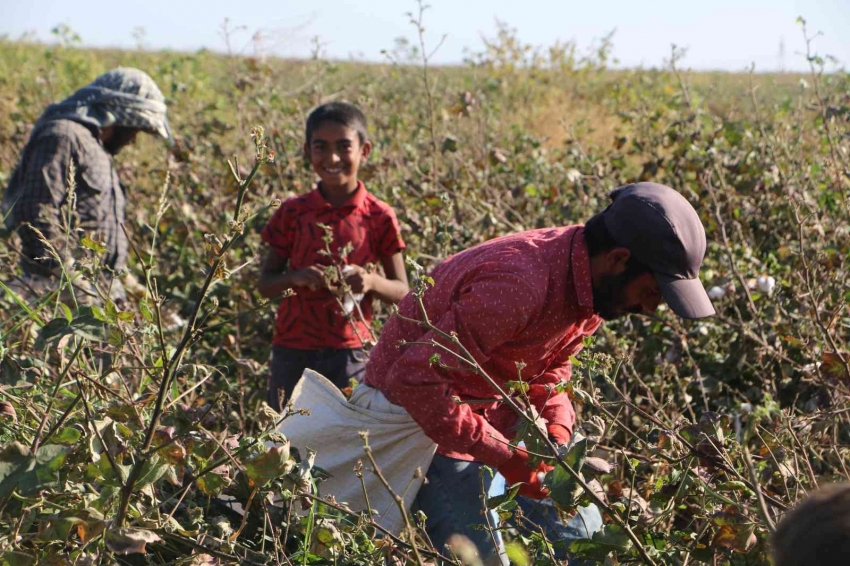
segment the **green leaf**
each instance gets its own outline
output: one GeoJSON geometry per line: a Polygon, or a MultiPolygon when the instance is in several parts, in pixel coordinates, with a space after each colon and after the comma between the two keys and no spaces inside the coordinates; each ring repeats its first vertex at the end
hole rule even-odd
{"type": "Polygon", "coordinates": [[[22,311],[26,313],[28,318],[39,325],[43,324],[43,322],[37,313],[55,293],[51,293],[41,298],[41,304],[42,306],[34,310],[30,308],[28,304],[22,300],[20,296],[1,281],[0,282],[0,289],[14,301],[22,311]]]}
{"type": "Polygon", "coordinates": [[[544,481],[544,485],[550,490],[550,496],[555,503],[562,508],[571,510],[577,506],[582,493],[582,489],[576,478],[561,466],[556,466],[555,469],[548,473],[544,481]]]}
{"type": "Polygon", "coordinates": [[[512,541],[506,545],[505,550],[507,556],[512,564],[516,564],[518,566],[530,566],[531,561],[527,551],[518,541],[512,541]]]}
{"type": "Polygon", "coordinates": [[[486,500],[487,509],[495,509],[500,506],[515,499],[515,498],[522,484],[518,484],[513,486],[502,495],[491,497],[486,500]]]}
{"type": "Polygon", "coordinates": [[[0,553],[0,566],[30,566],[36,564],[36,557],[22,552],[14,551],[4,551],[0,553]]]}
{"type": "Polygon", "coordinates": [[[40,447],[37,454],[33,455],[29,448],[17,442],[12,442],[4,447],[0,453],[0,499],[5,498],[14,490],[23,495],[31,494],[52,484],[58,482],[58,472],[64,463],[69,448],[57,445],[47,445],[40,447]]]}
{"type": "Polygon", "coordinates": [[[117,485],[106,485],[101,488],[99,496],[92,504],[92,506],[102,511],[110,508],[118,498],[120,494],[121,487],[117,485]]]}
{"type": "Polygon", "coordinates": [[[64,318],[57,318],[50,321],[40,329],[34,347],[38,350],[43,350],[45,343],[62,337],[72,332],[70,329],[70,321],[64,318]]]}
{"type": "Polygon", "coordinates": [[[117,468],[121,475],[120,477],[107,458],[98,456],[98,460],[94,462],[90,462],[85,469],[85,477],[90,481],[96,481],[104,486],[115,487],[121,487],[131,471],[131,465],[124,465],[116,463],[117,468]]]}
{"type": "MultiPolygon", "coordinates": [[[[500,520],[503,522],[509,521],[513,517],[514,513],[519,506],[519,504],[516,500],[512,500],[501,504],[494,510],[498,515],[500,520]]],[[[520,485],[517,485],[516,488],[519,489],[520,485]]]]}
{"type": "Polygon", "coordinates": [[[197,479],[197,484],[200,490],[207,495],[212,496],[218,495],[222,490],[230,485],[231,481],[228,469],[224,466],[220,466],[214,469],[197,479]]]}
{"type": "Polygon", "coordinates": [[[123,346],[125,337],[123,333],[117,326],[113,326],[108,329],[107,335],[106,339],[107,343],[114,347],[119,349],[123,346]]]}
{"type": "Polygon", "coordinates": [[[150,323],[154,323],[154,316],[148,303],[147,299],[146,299],[139,302],[139,310],[141,314],[146,321],[150,323]]]}
{"type": "Polygon", "coordinates": [[[517,392],[521,392],[527,394],[530,388],[530,384],[526,382],[522,381],[513,380],[505,382],[505,386],[509,389],[511,393],[517,392]]]}
{"type": "Polygon", "coordinates": [[[108,321],[113,322],[117,319],[118,311],[113,301],[107,300],[105,307],[105,311],[108,321]]]}
{"type": "Polygon", "coordinates": [[[592,558],[601,561],[607,556],[614,552],[619,553],[625,553],[631,549],[632,543],[628,536],[622,528],[615,524],[608,524],[601,530],[594,533],[591,539],[579,539],[571,543],[569,547],[570,553],[583,558],[592,558]]]}
{"type": "Polygon", "coordinates": [[[74,427],[70,426],[64,428],[52,438],[59,444],[68,445],[75,445],[82,437],[82,432],[74,427]]]}
{"type": "Polygon", "coordinates": [[[86,248],[93,251],[98,254],[102,254],[106,253],[107,249],[103,244],[93,239],[86,235],[79,242],[86,248]]]}
{"type": "Polygon", "coordinates": [[[114,421],[108,417],[103,420],[99,420],[93,421],[92,425],[97,428],[99,435],[92,433],[89,440],[90,448],[93,460],[96,462],[100,460],[104,451],[109,449],[109,453],[117,460],[121,454],[129,451],[129,444],[133,437],[133,433],[126,425],[114,421]],[[100,442],[102,437],[103,443],[100,442]]]}
{"type": "Polygon", "coordinates": [[[565,462],[576,471],[580,471],[586,457],[588,441],[585,437],[583,439],[575,443],[570,449],[565,458],[565,462]]]}
{"type": "Polygon", "coordinates": [[[749,491],[747,487],[743,482],[739,481],[728,481],[720,483],[717,487],[718,491],[749,491]]]}
{"type": "Polygon", "coordinates": [[[96,305],[92,305],[91,310],[92,308],[92,315],[98,320],[103,322],[107,322],[108,320],[107,316],[104,312],[100,307],[96,305]]]}
{"type": "Polygon", "coordinates": [[[81,540],[85,543],[100,534],[105,528],[104,516],[96,510],[88,508],[86,509],[70,509],[61,511],[58,515],[48,517],[40,530],[39,539],[46,541],[66,541],[72,529],[76,528],[81,540]]]}
{"type": "Polygon", "coordinates": [[[333,547],[340,546],[344,543],[342,537],[337,527],[328,519],[320,519],[314,531],[314,535],[319,542],[328,547],[333,547]]]}
{"type": "Polygon", "coordinates": [[[47,344],[58,340],[65,336],[73,334],[94,342],[102,341],[104,331],[102,321],[95,316],[92,307],[82,307],[78,312],[76,317],[70,322],[65,318],[55,318],[42,327],[35,343],[35,348],[42,351],[47,344]]]}
{"type": "MultiPolygon", "coordinates": [[[[556,464],[555,469],[548,473],[543,484],[549,489],[551,498],[562,508],[571,509],[576,507],[583,492],[577,478],[560,465],[556,464]]],[[[587,447],[587,438],[576,442],[566,455],[564,461],[575,471],[579,474],[585,459],[587,447]]]]}
{"type": "Polygon", "coordinates": [[[133,312],[129,311],[120,311],[118,314],[118,320],[122,321],[123,322],[131,322],[134,320],[135,316],[133,312]]]}
{"type": "MultiPolygon", "coordinates": [[[[516,431],[513,439],[515,444],[524,443],[527,450],[532,453],[541,454],[547,453],[548,449],[542,438],[548,435],[546,428],[546,420],[541,418],[536,408],[532,405],[529,410],[534,419],[534,423],[529,423],[526,419],[522,419],[516,427],[516,431]]],[[[539,458],[535,456],[531,456],[531,462],[535,464],[539,462],[539,458]]]]}
{"type": "Polygon", "coordinates": [[[61,308],[66,319],[69,323],[73,320],[73,315],[71,310],[68,306],[61,302],[58,303],[58,304],[60,308],[61,308]]]}
{"type": "Polygon", "coordinates": [[[165,473],[168,466],[167,462],[156,454],[154,454],[142,467],[139,478],[136,485],[137,490],[145,486],[153,483],[160,479],[165,473]]]}
{"type": "Polygon", "coordinates": [[[441,151],[445,153],[446,152],[455,153],[458,149],[458,139],[451,135],[446,135],[442,142],[441,151]]]}

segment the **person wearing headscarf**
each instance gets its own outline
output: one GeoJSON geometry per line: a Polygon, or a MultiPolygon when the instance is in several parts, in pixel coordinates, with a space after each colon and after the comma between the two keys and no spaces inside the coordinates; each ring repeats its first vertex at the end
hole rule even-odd
{"type": "MultiPolygon", "coordinates": [[[[80,247],[77,239],[84,236],[101,243],[106,250],[101,257],[111,297],[116,300],[124,299],[124,288],[115,274],[127,265],[128,243],[121,226],[125,219],[125,196],[112,157],[132,142],[140,130],[163,138],[170,146],[173,142],[164,96],[151,77],[139,69],[119,67],[105,73],[61,102],[50,105],[36,123],[0,203],[0,215],[8,230],[17,232],[21,241],[22,287],[34,296],[54,288],[61,273],[73,271],[72,251],[80,247]]],[[[84,303],[99,302],[98,294],[92,286],[75,278],[75,289],[90,296],[81,298],[84,303]]]]}

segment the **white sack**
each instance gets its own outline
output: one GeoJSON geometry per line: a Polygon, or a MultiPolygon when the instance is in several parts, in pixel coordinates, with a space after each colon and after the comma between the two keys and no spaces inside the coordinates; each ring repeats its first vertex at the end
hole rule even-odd
{"type": "Polygon", "coordinates": [[[372,472],[359,432],[368,430],[370,447],[382,473],[395,492],[401,495],[408,510],[423,482],[437,447],[402,407],[390,403],[380,391],[364,384],[355,387],[350,400],[346,400],[341,391],[327,379],[315,371],[307,369],[294,390],[292,400],[293,408],[310,410],[310,416],[294,415],[284,420],[279,429],[303,455],[309,447],[317,452],[315,464],[333,475],[318,485],[322,496],[332,494],[338,502],[344,502],[354,511],[366,510],[366,504],[360,480],[354,473],[357,460],[364,462],[364,479],[371,506],[376,513],[375,520],[383,527],[396,534],[402,531],[404,522],[396,504],[376,475],[372,472]],[[421,478],[414,479],[416,468],[421,469],[421,478]]]}

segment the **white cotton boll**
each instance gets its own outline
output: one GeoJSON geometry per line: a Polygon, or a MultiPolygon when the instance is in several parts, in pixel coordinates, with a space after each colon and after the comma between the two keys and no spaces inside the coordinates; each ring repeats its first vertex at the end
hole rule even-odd
{"type": "Polygon", "coordinates": [[[579,184],[583,179],[583,174],[578,170],[573,168],[566,171],[566,177],[569,182],[573,184],[579,184]]]}
{"type": "Polygon", "coordinates": [[[815,374],[821,364],[819,363],[813,363],[807,364],[802,367],[802,372],[807,376],[811,376],[815,374]]]}
{"type": "Polygon", "coordinates": [[[708,295],[710,299],[715,300],[722,298],[726,294],[726,290],[723,288],[718,286],[714,286],[708,291],[708,295]]]}
{"type": "Polygon", "coordinates": [[[342,302],[342,306],[343,314],[347,315],[352,313],[355,307],[355,303],[351,295],[352,294],[346,294],[343,298],[342,302]]]}
{"type": "Polygon", "coordinates": [[[179,314],[175,312],[166,313],[164,317],[166,323],[164,326],[166,331],[173,331],[180,328],[184,327],[189,322],[182,318],[179,314]]]}
{"type": "Polygon", "coordinates": [[[765,275],[761,275],[757,280],[757,285],[759,290],[767,294],[767,295],[771,295],[775,287],[776,283],[775,279],[771,276],[765,275]]]}
{"type": "MultiPolygon", "coordinates": [[[[343,313],[346,315],[350,314],[355,310],[355,306],[364,298],[364,294],[360,293],[346,293],[343,299],[343,313]]],[[[355,270],[354,266],[346,265],[342,270],[343,276],[347,276],[355,270]]]]}
{"type": "Polygon", "coordinates": [[[674,347],[670,347],[664,354],[664,360],[669,363],[674,363],[678,361],[681,357],[681,353],[678,348],[674,347]]]}

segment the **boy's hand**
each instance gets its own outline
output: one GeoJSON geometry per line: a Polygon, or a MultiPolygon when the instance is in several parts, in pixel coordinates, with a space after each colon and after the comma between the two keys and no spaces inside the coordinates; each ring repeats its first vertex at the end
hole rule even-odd
{"type": "Polygon", "coordinates": [[[314,291],[325,287],[324,272],[318,267],[314,265],[309,267],[299,270],[290,273],[291,282],[293,287],[306,287],[314,291]]]}
{"type": "Polygon", "coordinates": [[[373,275],[360,266],[356,265],[346,265],[344,272],[346,282],[354,293],[367,293],[373,289],[372,280],[373,275]]]}

